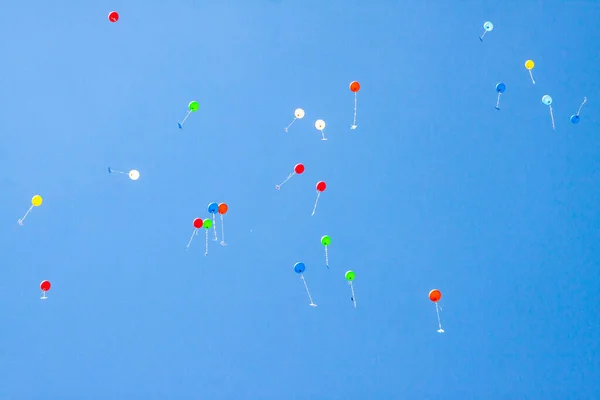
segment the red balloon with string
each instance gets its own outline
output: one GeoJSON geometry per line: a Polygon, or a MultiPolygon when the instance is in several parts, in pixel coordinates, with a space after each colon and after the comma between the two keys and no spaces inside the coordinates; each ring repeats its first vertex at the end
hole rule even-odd
{"type": "Polygon", "coordinates": [[[281,186],[287,182],[289,180],[295,175],[297,174],[298,175],[302,174],[305,170],[304,164],[300,163],[299,163],[294,166],[294,169],[283,182],[278,185],[274,185],[277,190],[280,190],[281,186]]]}
{"type": "Polygon", "coordinates": [[[314,206],[311,216],[312,216],[315,214],[317,206],[320,196],[321,193],[325,191],[327,186],[325,182],[324,181],[320,181],[316,184],[317,196],[314,206]]]}
{"type": "Polygon", "coordinates": [[[195,235],[199,234],[198,233],[198,230],[203,227],[203,220],[200,218],[196,218],[193,220],[193,224],[194,230],[190,239],[186,247],[187,248],[189,248],[195,235]]]}
{"type": "Polygon", "coordinates": [[[436,332],[442,333],[445,331],[442,329],[441,322],[439,314],[439,310],[442,308],[438,306],[439,299],[440,300],[442,296],[442,295],[441,291],[437,289],[434,289],[429,292],[429,297],[430,301],[434,302],[434,303],[436,307],[436,312],[438,320],[438,324],[439,328],[436,332]]]}
{"type": "Polygon", "coordinates": [[[119,14],[115,11],[111,11],[108,16],[109,21],[113,23],[117,22],[119,18],[119,14]]]}
{"type": "Polygon", "coordinates": [[[50,290],[51,286],[51,285],[50,281],[46,280],[43,280],[40,284],[40,288],[42,291],[42,295],[41,299],[45,300],[46,298],[47,300],[46,293],[46,292],[50,290]]]}
{"type": "Polygon", "coordinates": [[[360,83],[357,81],[352,81],[349,86],[350,90],[350,91],[354,93],[354,115],[353,124],[351,125],[351,129],[353,130],[357,128],[356,120],[357,100],[357,94],[360,89],[360,83]]]}

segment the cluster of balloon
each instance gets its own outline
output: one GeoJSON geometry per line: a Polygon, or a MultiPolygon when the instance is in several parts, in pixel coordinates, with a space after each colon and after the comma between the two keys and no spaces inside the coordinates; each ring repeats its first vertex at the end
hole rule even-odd
{"type": "Polygon", "coordinates": [[[358,81],[354,81],[349,84],[350,91],[354,93],[354,116],[353,123],[351,127],[352,131],[353,130],[357,128],[356,122],[357,106],[357,94],[360,89],[360,85],[358,81]]]}
{"type": "Polygon", "coordinates": [[[305,288],[309,298],[310,303],[309,305],[313,307],[317,307],[317,304],[314,303],[310,293],[305,279],[303,275],[305,271],[305,264],[301,262],[297,262],[294,266],[294,271],[298,274],[299,274],[301,278],[304,283],[305,288]]]}
{"type": "Polygon", "coordinates": [[[214,236],[213,241],[217,241],[218,240],[217,236],[216,223],[216,213],[218,213],[218,204],[215,202],[213,202],[208,205],[207,209],[210,214],[212,214],[212,218],[214,231],[214,236]]]}
{"type": "Polygon", "coordinates": [[[345,273],[345,277],[348,282],[349,286],[350,286],[352,295],[351,300],[353,301],[354,307],[355,309],[356,307],[356,298],[354,292],[353,284],[352,280],[353,281],[355,277],[355,273],[351,270],[350,270],[345,273]]]}
{"type": "Polygon", "coordinates": [[[321,239],[321,243],[325,248],[325,258],[326,266],[329,270],[328,257],[328,246],[330,245],[331,241],[331,240],[330,236],[326,235],[324,235],[321,239]]]}
{"type": "Polygon", "coordinates": [[[113,23],[117,22],[119,18],[119,14],[115,11],[111,11],[108,15],[108,17],[109,21],[113,23]]]}
{"type": "Polygon", "coordinates": [[[553,130],[555,130],[555,125],[552,107],[551,104],[552,104],[552,100],[551,96],[548,95],[544,95],[542,98],[542,103],[547,106],[549,107],[552,125],[553,130]]]}
{"type": "Polygon", "coordinates": [[[40,288],[42,291],[42,295],[41,299],[43,300],[47,299],[46,292],[50,291],[51,285],[50,281],[46,280],[43,280],[40,284],[40,288]]]}
{"type": "Polygon", "coordinates": [[[438,306],[438,301],[440,300],[442,296],[441,291],[437,289],[434,289],[429,292],[429,299],[433,302],[435,303],[437,316],[438,320],[438,325],[439,329],[436,331],[443,334],[444,330],[442,328],[439,314],[439,310],[442,308],[438,306]]]}
{"type": "Polygon", "coordinates": [[[324,130],[326,126],[326,124],[324,120],[320,119],[315,122],[315,128],[319,131],[320,131],[322,136],[322,140],[327,140],[326,136],[325,138],[324,130]]]}
{"type": "Polygon", "coordinates": [[[38,207],[42,204],[43,198],[39,195],[34,195],[31,200],[31,205],[30,207],[25,214],[21,219],[18,219],[18,224],[22,226],[24,221],[30,212],[32,211],[33,207],[38,207]]]}
{"type": "Polygon", "coordinates": [[[315,214],[317,206],[320,196],[321,193],[325,191],[326,187],[326,183],[324,181],[320,181],[316,184],[317,196],[314,206],[311,216],[312,216],[315,214]]]}
{"type": "Polygon", "coordinates": [[[500,97],[506,90],[506,86],[504,83],[500,82],[496,85],[496,87],[495,89],[498,94],[497,98],[497,102],[495,108],[498,110],[500,110],[499,105],[500,101],[500,97]]]}
{"type": "Polygon", "coordinates": [[[584,97],[584,101],[581,104],[576,114],[575,114],[570,117],[570,121],[574,124],[578,124],[580,122],[580,118],[579,115],[583,106],[587,101],[587,99],[588,98],[584,97]]]}
{"type": "Polygon", "coordinates": [[[305,170],[305,166],[301,163],[299,163],[294,166],[294,169],[283,182],[278,185],[275,185],[275,188],[278,190],[290,179],[295,175],[298,174],[298,175],[302,174],[305,170]]]}
{"type": "Polygon", "coordinates": [[[203,227],[203,220],[200,218],[196,218],[193,220],[193,224],[194,230],[190,239],[186,247],[187,248],[189,248],[195,235],[197,235],[198,228],[199,229],[203,227]]]}
{"type": "Polygon", "coordinates": [[[483,41],[483,39],[486,33],[492,31],[494,26],[493,27],[493,23],[489,21],[486,21],[483,25],[484,31],[482,35],[480,36],[479,37],[480,41],[483,41]]]}
{"type": "Polygon", "coordinates": [[[220,203],[218,206],[218,212],[220,215],[221,224],[222,228],[222,239],[220,243],[222,246],[226,246],[226,243],[224,237],[224,215],[227,213],[228,209],[228,205],[225,203],[220,203]]]}
{"type": "Polygon", "coordinates": [[[188,111],[185,117],[181,123],[178,123],[179,130],[183,128],[183,125],[191,113],[194,112],[198,111],[199,107],[199,103],[196,101],[191,101],[188,105],[188,111]]]}
{"type": "Polygon", "coordinates": [[[112,169],[110,168],[112,167],[108,167],[108,172],[111,173],[127,174],[131,180],[135,181],[139,179],[140,175],[139,171],[135,170],[131,170],[127,173],[128,172],[119,171],[112,169]]]}
{"type": "Polygon", "coordinates": [[[286,127],[284,129],[285,132],[288,132],[288,130],[294,122],[298,119],[302,119],[305,115],[305,111],[301,108],[297,108],[294,112],[294,118],[290,124],[286,127]]]}
{"type": "Polygon", "coordinates": [[[533,84],[535,84],[535,81],[532,74],[532,71],[535,65],[534,61],[532,60],[527,60],[525,63],[525,68],[528,70],[533,84]]]}

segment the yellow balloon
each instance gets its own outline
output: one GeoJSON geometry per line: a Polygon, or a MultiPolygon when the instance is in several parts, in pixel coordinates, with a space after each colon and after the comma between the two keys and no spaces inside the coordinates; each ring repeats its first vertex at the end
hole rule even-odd
{"type": "Polygon", "coordinates": [[[34,195],[32,199],[32,205],[37,207],[41,205],[43,200],[41,196],[39,195],[34,195]]]}
{"type": "Polygon", "coordinates": [[[525,68],[529,70],[532,70],[534,68],[534,64],[535,65],[533,60],[527,60],[525,63],[525,68]]]}

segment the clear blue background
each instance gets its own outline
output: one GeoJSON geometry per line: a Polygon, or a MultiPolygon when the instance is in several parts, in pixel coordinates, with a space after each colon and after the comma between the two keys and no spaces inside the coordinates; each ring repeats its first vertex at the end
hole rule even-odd
{"type": "Polygon", "coordinates": [[[61,1],[55,2],[10,0],[3,5],[0,75],[1,259],[0,300],[0,399],[535,399],[577,399],[600,394],[599,274],[599,74],[600,4],[595,1],[468,1],[462,2],[330,1],[61,1]],[[226,248],[211,240],[205,257],[203,231],[186,251],[194,217],[207,218],[206,205],[213,201],[230,204],[225,220],[226,248]],[[435,307],[426,297],[432,288],[440,288],[444,334],[438,334],[435,307]],[[318,308],[311,308],[300,278],[292,270],[296,261],[306,262],[305,277],[318,308]],[[358,130],[351,131],[353,100],[348,84],[358,79],[358,130]],[[358,307],[354,310],[343,272],[353,268],[358,307]],[[199,100],[200,110],[188,119],[182,132],[176,128],[191,100],[199,100]],[[18,225],[34,194],[41,194],[45,202],[18,225]],[[549,109],[540,102],[543,94],[552,95],[557,131],[551,129],[549,109]],[[331,235],[330,270],[326,270],[320,237],[331,235]],[[328,182],[314,217],[310,216],[319,179],[328,182]],[[302,161],[307,172],[291,179],[279,192],[274,189],[302,161]],[[139,181],[106,172],[108,166],[124,171],[139,169],[139,181]],[[45,278],[53,282],[48,301],[40,301],[39,283],[45,278]],[[585,96],[589,97],[578,126],[568,122],[585,96]],[[284,132],[297,106],[306,109],[306,117],[284,132]],[[508,86],[497,112],[495,86],[501,80],[508,86]],[[325,119],[328,142],[322,142],[313,121],[325,119]],[[533,86],[523,63],[529,58],[536,62],[533,86]],[[487,19],[496,27],[479,42],[487,19]],[[112,9],[121,14],[114,25],[106,17],[112,9]]]}

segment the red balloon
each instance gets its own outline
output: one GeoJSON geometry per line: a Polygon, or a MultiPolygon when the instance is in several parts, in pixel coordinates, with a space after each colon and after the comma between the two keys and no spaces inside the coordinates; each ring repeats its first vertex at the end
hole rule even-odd
{"type": "Polygon", "coordinates": [[[228,205],[225,203],[220,203],[218,206],[218,213],[222,215],[226,214],[228,210],[228,205]]]}
{"type": "Polygon", "coordinates": [[[302,174],[304,172],[305,168],[303,164],[300,163],[295,165],[294,170],[296,174],[302,174]]]}
{"type": "Polygon", "coordinates": [[[432,302],[437,302],[441,299],[442,295],[440,290],[436,289],[430,290],[429,297],[432,302]]]}
{"type": "Polygon", "coordinates": [[[357,92],[360,90],[360,86],[359,82],[355,81],[354,81],[350,83],[350,87],[349,85],[351,91],[356,93],[357,92]]]}
{"type": "Polygon", "coordinates": [[[203,220],[200,218],[195,218],[193,221],[193,226],[198,229],[203,227],[203,220]]]}
{"type": "Polygon", "coordinates": [[[323,181],[319,181],[316,186],[317,191],[321,192],[325,191],[326,187],[326,183],[323,181]]]}
{"type": "Polygon", "coordinates": [[[51,283],[47,280],[45,280],[40,283],[40,289],[45,292],[50,290],[51,286],[51,283]]]}
{"type": "Polygon", "coordinates": [[[108,16],[109,21],[113,23],[117,22],[119,18],[119,14],[115,11],[111,11],[108,16]]]}

